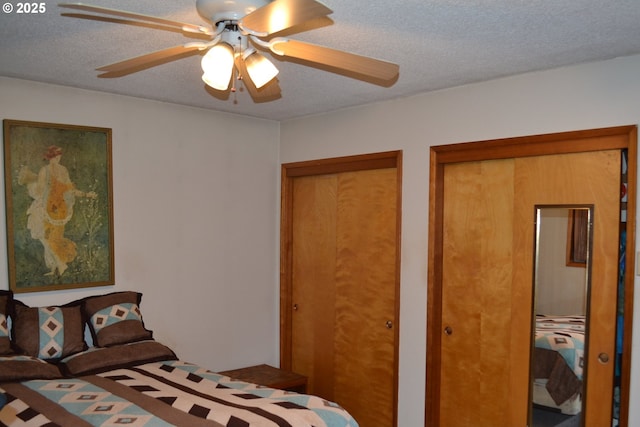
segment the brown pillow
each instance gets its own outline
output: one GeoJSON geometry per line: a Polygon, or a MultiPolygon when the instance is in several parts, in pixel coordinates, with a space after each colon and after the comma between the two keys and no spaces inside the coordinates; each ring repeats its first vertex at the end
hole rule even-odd
{"type": "Polygon", "coordinates": [[[172,350],[156,341],[152,340],[148,340],[107,347],[91,347],[87,351],[75,354],[64,359],[59,364],[60,369],[67,375],[71,376],[90,375],[99,373],[114,369],[123,368],[154,362],[168,360],[176,360],[177,358],[175,354],[172,350]]]}
{"type": "Polygon", "coordinates": [[[0,382],[17,382],[35,379],[55,379],[63,377],[57,366],[34,357],[23,355],[4,355],[0,357],[0,382]]]}
{"type": "Polygon", "coordinates": [[[56,361],[62,358],[87,349],[84,339],[84,323],[79,302],[75,302],[64,306],[30,307],[15,299],[12,321],[13,342],[19,352],[48,361],[56,361]]]}
{"type": "Polygon", "coordinates": [[[12,349],[11,348],[10,337],[8,325],[8,319],[10,315],[10,309],[13,296],[11,291],[5,290],[0,290],[0,355],[11,353],[12,349]]]}
{"type": "Polygon", "coordinates": [[[104,347],[144,340],[152,338],[152,331],[146,329],[143,324],[142,315],[139,308],[142,294],[137,292],[126,291],[85,298],[82,305],[95,345],[100,347],[104,347]]]}

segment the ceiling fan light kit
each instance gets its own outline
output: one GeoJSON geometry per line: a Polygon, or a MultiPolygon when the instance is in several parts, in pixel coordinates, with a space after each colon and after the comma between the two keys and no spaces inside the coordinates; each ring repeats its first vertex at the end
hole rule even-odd
{"type": "Polygon", "coordinates": [[[252,48],[248,48],[242,55],[246,65],[248,75],[258,89],[264,86],[278,75],[279,71],[272,62],[252,48]]]}
{"type": "Polygon", "coordinates": [[[324,69],[331,69],[349,76],[385,86],[398,77],[399,69],[397,64],[281,37],[270,38],[275,34],[317,18],[323,18],[332,13],[331,9],[316,0],[196,0],[196,7],[199,14],[210,23],[211,27],[180,22],[158,17],[79,3],[59,3],[60,7],[80,10],[91,14],[71,14],[67,16],[99,20],[109,15],[127,19],[124,23],[143,24],[160,24],[160,29],[181,30],[185,36],[210,37],[209,41],[192,42],[143,55],[98,68],[102,72],[101,77],[120,77],[163,62],[184,57],[186,53],[206,51],[201,62],[203,72],[202,79],[206,84],[219,91],[227,91],[235,69],[239,79],[249,80],[251,84],[245,84],[254,101],[277,99],[272,91],[280,89],[275,85],[271,90],[261,90],[278,75],[278,68],[255,48],[269,50],[272,54],[296,59],[309,66],[317,65],[324,69]]]}
{"type": "Polygon", "coordinates": [[[217,90],[225,90],[229,87],[234,65],[234,52],[232,47],[226,43],[219,43],[210,48],[203,57],[201,62],[201,66],[203,70],[202,80],[211,87],[217,90]]]}

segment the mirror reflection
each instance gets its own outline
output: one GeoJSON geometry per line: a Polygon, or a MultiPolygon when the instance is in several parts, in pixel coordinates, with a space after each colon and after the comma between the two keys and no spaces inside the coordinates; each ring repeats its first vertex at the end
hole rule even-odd
{"type": "Polygon", "coordinates": [[[577,427],[582,425],[583,399],[583,385],[585,378],[585,346],[591,243],[592,206],[536,206],[536,237],[534,283],[534,343],[531,366],[531,418],[533,427],[577,427]]]}

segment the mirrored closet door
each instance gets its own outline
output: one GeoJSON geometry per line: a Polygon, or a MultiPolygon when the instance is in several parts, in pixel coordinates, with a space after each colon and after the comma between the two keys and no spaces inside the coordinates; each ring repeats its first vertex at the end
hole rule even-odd
{"type": "MultiPolygon", "coordinates": [[[[490,141],[432,148],[432,173],[430,223],[430,261],[428,307],[426,425],[448,427],[468,425],[494,427],[521,427],[532,425],[534,408],[562,414],[561,406],[568,400],[580,397],[580,405],[572,408],[579,426],[599,427],[612,425],[613,414],[614,364],[619,271],[620,199],[622,152],[627,148],[635,154],[636,127],[616,128],[490,141]],[[547,315],[584,316],[585,341],[581,356],[585,378],[574,383],[556,378],[544,378],[543,388],[551,400],[540,402],[533,390],[534,347],[537,293],[535,283],[537,209],[542,206],[588,208],[587,253],[581,249],[567,262],[568,225],[561,226],[564,243],[561,256],[564,263],[584,263],[585,267],[574,267],[582,281],[571,286],[584,290],[568,310],[557,308],[554,301],[541,308],[547,315]]],[[[626,236],[626,245],[632,244],[635,232],[631,223],[626,236]]],[[[629,183],[629,194],[635,194],[635,171],[629,183]]],[[[569,299],[568,292],[559,292],[550,299],[569,299]]],[[[627,271],[626,289],[633,286],[631,272],[627,271]]],[[[635,215],[634,199],[628,206],[630,215],[635,215]]]]}

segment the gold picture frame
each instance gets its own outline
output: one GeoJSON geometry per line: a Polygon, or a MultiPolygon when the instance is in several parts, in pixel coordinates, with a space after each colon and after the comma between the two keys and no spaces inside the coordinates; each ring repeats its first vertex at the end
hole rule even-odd
{"type": "Polygon", "coordinates": [[[5,196],[9,282],[10,289],[17,293],[44,291],[114,285],[114,261],[111,129],[105,128],[11,120],[3,120],[4,140],[5,196]]]}

